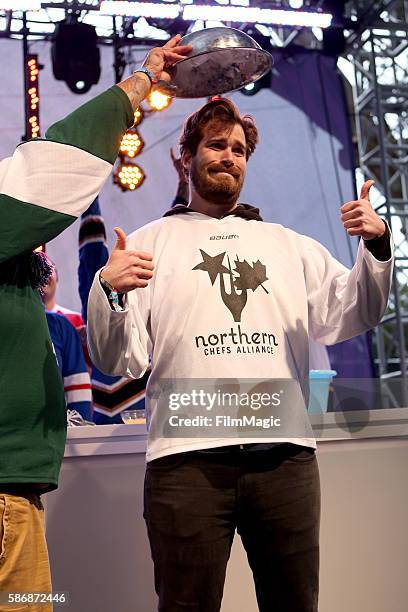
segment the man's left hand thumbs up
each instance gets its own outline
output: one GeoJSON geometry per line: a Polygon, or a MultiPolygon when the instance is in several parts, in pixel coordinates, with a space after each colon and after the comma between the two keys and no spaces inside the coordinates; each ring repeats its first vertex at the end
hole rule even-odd
{"type": "Polygon", "coordinates": [[[127,238],[125,232],[117,226],[114,230],[117,236],[116,243],[110,255],[106,265],[100,273],[100,277],[109,283],[113,288],[122,293],[127,293],[137,288],[142,288],[147,287],[149,282],[152,278],[154,268],[152,255],[143,251],[127,250],[126,243],[127,238]]]}
{"type": "Polygon", "coordinates": [[[350,236],[360,236],[365,240],[370,240],[382,236],[385,232],[385,225],[383,221],[372,208],[369,197],[369,193],[370,189],[375,182],[371,180],[366,180],[362,187],[359,200],[347,202],[341,208],[341,220],[345,229],[350,236]]]}

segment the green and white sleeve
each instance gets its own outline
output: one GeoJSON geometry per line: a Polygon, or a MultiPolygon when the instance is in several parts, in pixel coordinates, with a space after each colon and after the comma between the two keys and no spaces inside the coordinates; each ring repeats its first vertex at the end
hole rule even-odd
{"type": "Polygon", "coordinates": [[[0,263],[18,255],[31,250],[55,237],[70,225],[89,206],[101,189],[112,169],[123,135],[133,123],[133,110],[127,96],[119,87],[115,86],[82,106],[47,130],[45,139],[36,139],[20,144],[11,157],[0,162],[0,263]]]}

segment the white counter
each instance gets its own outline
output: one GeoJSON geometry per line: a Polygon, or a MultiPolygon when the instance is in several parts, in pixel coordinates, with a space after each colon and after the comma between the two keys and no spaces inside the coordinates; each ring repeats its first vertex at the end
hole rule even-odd
{"type": "MultiPolygon", "coordinates": [[[[401,437],[408,436],[408,408],[367,411],[334,412],[311,416],[311,421],[317,441],[322,442],[337,440],[342,440],[401,437]]],[[[145,425],[118,424],[114,425],[75,427],[68,428],[65,457],[137,453],[144,453],[146,449],[146,439],[147,431],[145,425]]]]}

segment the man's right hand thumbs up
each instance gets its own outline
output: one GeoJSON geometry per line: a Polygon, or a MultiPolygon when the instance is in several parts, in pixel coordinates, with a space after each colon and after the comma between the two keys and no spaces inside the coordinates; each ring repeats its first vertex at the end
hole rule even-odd
{"type": "Polygon", "coordinates": [[[126,250],[126,234],[121,228],[117,227],[114,230],[117,236],[116,243],[110,255],[107,263],[101,272],[101,277],[106,281],[117,291],[121,293],[126,293],[133,290],[133,289],[147,287],[148,281],[152,278],[154,266],[152,260],[152,256],[148,253],[140,251],[126,250]]]}

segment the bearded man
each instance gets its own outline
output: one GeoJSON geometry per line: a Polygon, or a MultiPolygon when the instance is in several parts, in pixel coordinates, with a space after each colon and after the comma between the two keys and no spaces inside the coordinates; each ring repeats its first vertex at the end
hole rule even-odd
{"type": "MultiPolygon", "coordinates": [[[[365,182],[360,199],[341,206],[341,220],[349,235],[361,237],[356,263],[351,271],[335,260],[321,244],[280,225],[263,222],[258,209],[238,202],[248,162],[259,138],[253,119],[241,116],[231,100],[219,99],[211,101],[187,119],[180,140],[182,165],[189,178],[190,197],[188,206],[176,205],[161,218],[128,236],[116,227],[117,242],[105,267],[95,275],[88,305],[88,335],[93,362],[104,372],[136,378],[142,376],[151,361],[152,371],[147,390],[149,417],[144,513],[151,547],[160,612],[218,612],[221,604],[226,568],[235,531],[241,535],[254,578],[260,612],[317,612],[318,598],[320,489],[313,434],[259,435],[213,435],[189,436],[171,436],[162,424],[166,408],[155,393],[161,381],[195,380],[199,388],[200,379],[233,379],[235,387],[240,379],[289,379],[305,390],[308,379],[308,338],[327,345],[342,341],[377,325],[386,308],[392,275],[391,239],[388,227],[373,210],[367,196],[372,182],[365,182]]],[[[189,402],[179,398],[183,407],[189,402]]]]}

